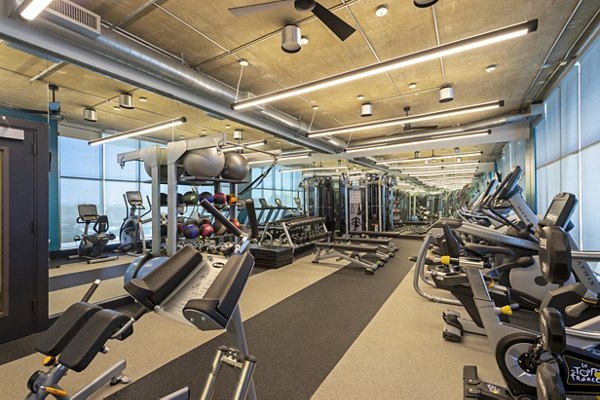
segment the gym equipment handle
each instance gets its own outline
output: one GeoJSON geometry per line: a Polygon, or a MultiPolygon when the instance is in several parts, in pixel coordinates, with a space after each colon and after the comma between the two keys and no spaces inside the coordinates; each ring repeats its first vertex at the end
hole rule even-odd
{"type": "Polygon", "coordinates": [[[86,303],[89,302],[89,301],[101,282],[98,278],[97,280],[94,281],[86,293],[83,297],[81,301],[86,303]]]}
{"type": "Polygon", "coordinates": [[[200,205],[204,208],[226,227],[228,231],[239,237],[243,235],[243,232],[234,225],[219,211],[206,199],[202,199],[200,205]]]}
{"type": "Polygon", "coordinates": [[[258,239],[258,236],[259,232],[257,219],[253,200],[251,199],[246,199],[245,204],[247,212],[248,219],[251,229],[251,238],[254,239],[258,239]]]}

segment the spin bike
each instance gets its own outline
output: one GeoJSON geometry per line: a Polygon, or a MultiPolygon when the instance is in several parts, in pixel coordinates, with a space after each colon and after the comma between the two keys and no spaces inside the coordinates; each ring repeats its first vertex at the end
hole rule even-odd
{"type": "Polygon", "coordinates": [[[118,259],[118,256],[105,256],[102,254],[105,246],[109,241],[115,239],[115,235],[111,233],[107,233],[109,228],[109,223],[106,215],[98,215],[97,208],[95,204],[79,204],[78,209],[79,215],[77,219],[77,223],[85,225],[83,234],[74,236],[75,243],[79,243],[77,255],[71,256],[68,258],[73,259],[79,258],[86,259],[88,264],[110,261],[118,259]],[[90,233],[90,225],[93,223],[92,227],[93,233],[90,233]]]}

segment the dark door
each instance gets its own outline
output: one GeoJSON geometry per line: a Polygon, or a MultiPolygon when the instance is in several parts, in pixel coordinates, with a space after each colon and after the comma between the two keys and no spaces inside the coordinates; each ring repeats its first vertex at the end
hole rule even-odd
{"type": "Polygon", "coordinates": [[[47,283],[48,279],[47,260],[47,219],[48,199],[47,192],[48,170],[47,131],[44,125],[25,122],[20,124],[13,120],[10,131],[0,126],[0,326],[0,344],[44,329],[47,321],[47,283]],[[40,155],[39,141],[43,150],[40,155]],[[45,159],[45,168],[40,165],[45,159]]]}

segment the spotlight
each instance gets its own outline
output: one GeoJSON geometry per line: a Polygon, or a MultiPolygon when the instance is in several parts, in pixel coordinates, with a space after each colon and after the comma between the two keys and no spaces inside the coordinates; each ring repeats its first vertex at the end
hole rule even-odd
{"type": "Polygon", "coordinates": [[[145,103],[149,100],[145,97],[139,97],[139,101],[143,103],[145,103]]]}
{"type": "Polygon", "coordinates": [[[361,101],[365,99],[365,96],[363,95],[359,95],[355,98],[357,98],[357,100],[361,101]]]}
{"type": "Polygon", "coordinates": [[[373,107],[371,103],[363,103],[361,107],[361,117],[371,117],[373,114],[373,107]]]}
{"type": "Polygon", "coordinates": [[[83,111],[83,116],[84,120],[91,122],[97,122],[97,111],[93,108],[86,107],[83,111]]]}
{"type": "Polygon", "coordinates": [[[379,5],[381,6],[378,6],[375,12],[376,16],[379,17],[383,17],[387,15],[388,14],[388,10],[387,6],[383,5],[379,5]]]}
{"type": "Polygon", "coordinates": [[[414,0],[413,2],[416,7],[421,8],[425,8],[430,7],[437,3],[438,0],[414,0]]]}
{"type": "Polygon", "coordinates": [[[454,99],[453,94],[453,86],[451,85],[444,85],[440,88],[439,95],[439,101],[440,103],[444,103],[452,101],[454,99]]]}
{"type": "Polygon", "coordinates": [[[226,129],[230,129],[231,127],[231,125],[230,124],[226,124],[225,127],[226,129]]]}
{"type": "Polygon", "coordinates": [[[411,89],[415,89],[417,88],[417,84],[416,82],[412,82],[407,86],[411,89]]]}
{"type": "Polygon", "coordinates": [[[317,110],[319,110],[319,106],[318,105],[314,105],[313,104],[312,109],[316,111],[317,110]]]}
{"type": "Polygon", "coordinates": [[[487,73],[491,73],[495,71],[496,69],[496,65],[494,64],[490,64],[492,65],[488,65],[485,70],[486,70],[487,73]]]}
{"type": "Polygon", "coordinates": [[[282,30],[282,42],[281,47],[284,52],[291,53],[298,53],[301,49],[301,29],[296,25],[291,24],[283,26],[285,27],[282,30]]]}
{"type": "Polygon", "coordinates": [[[239,61],[239,65],[243,67],[249,66],[249,62],[248,61],[244,59],[240,59],[239,61]]]}
{"type": "Polygon", "coordinates": [[[121,109],[120,107],[115,105],[114,107],[113,105],[113,110],[118,111],[122,110],[121,109]]]}
{"type": "Polygon", "coordinates": [[[133,101],[133,97],[131,94],[127,93],[121,93],[119,96],[119,105],[121,108],[130,109],[134,109],[133,101]]]}
{"type": "Polygon", "coordinates": [[[233,135],[234,139],[238,140],[242,140],[243,138],[243,130],[241,129],[235,129],[233,135]]]}
{"type": "Polygon", "coordinates": [[[309,38],[306,36],[301,36],[300,43],[303,46],[307,45],[309,42],[309,38]]]}

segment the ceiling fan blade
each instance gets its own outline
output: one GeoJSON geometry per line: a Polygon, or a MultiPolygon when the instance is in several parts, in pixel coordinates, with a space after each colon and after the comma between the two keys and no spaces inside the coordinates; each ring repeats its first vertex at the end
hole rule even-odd
{"type": "Polygon", "coordinates": [[[333,13],[326,8],[321,5],[320,3],[316,2],[314,7],[312,11],[314,15],[330,29],[339,39],[343,41],[355,32],[355,29],[333,13]]]}
{"type": "Polygon", "coordinates": [[[280,6],[283,6],[293,2],[293,0],[278,0],[265,3],[239,7],[229,8],[228,10],[237,17],[243,16],[247,15],[271,10],[280,6]]]}

